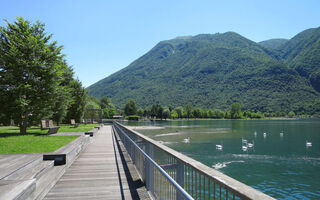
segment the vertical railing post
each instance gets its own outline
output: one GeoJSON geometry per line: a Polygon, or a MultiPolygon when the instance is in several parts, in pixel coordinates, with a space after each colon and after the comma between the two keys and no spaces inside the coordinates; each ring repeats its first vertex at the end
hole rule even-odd
{"type": "MultiPolygon", "coordinates": [[[[181,161],[177,160],[176,174],[177,180],[176,180],[179,185],[183,188],[184,188],[184,165],[181,161]]],[[[179,191],[176,192],[177,200],[181,200],[183,199],[179,193],[177,192],[179,191]]]]}

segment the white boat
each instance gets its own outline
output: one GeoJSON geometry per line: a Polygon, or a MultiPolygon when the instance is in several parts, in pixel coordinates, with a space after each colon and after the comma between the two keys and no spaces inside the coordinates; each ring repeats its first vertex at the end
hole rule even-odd
{"type": "Polygon", "coordinates": [[[266,138],[267,134],[268,133],[263,133],[263,137],[266,138]]]}
{"type": "Polygon", "coordinates": [[[255,138],[257,136],[257,132],[255,130],[254,134],[255,138]]]}
{"type": "Polygon", "coordinates": [[[283,137],[284,133],[282,132],[280,132],[280,137],[283,137]]]}

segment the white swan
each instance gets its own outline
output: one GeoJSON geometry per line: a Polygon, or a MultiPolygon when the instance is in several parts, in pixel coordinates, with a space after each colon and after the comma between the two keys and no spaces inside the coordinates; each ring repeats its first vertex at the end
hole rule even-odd
{"type": "Polygon", "coordinates": [[[245,151],[247,151],[248,147],[246,146],[242,146],[242,150],[245,151]]]}
{"type": "Polygon", "coordinates": [[[186,143],[190,143],[190,137],[183,139],[183,142],[186,143]]]}
{"type": "Polygon", "coordinates": [[[220,144],[216,144],[216,149],[222,151],[223,149],[223,145],[222,144],[218,145],[220,144]]]}
{"type": "Polygon", "coordinates": [[[312,147],[312,143],[307,141],[306,139],[306,147],[312,147]]]}
{"type": "Polygon", "coordinates": [[[248,142],[247,147],[252,148],[254,147],[254,141],[251,142],[253,143],[249,143],[248,142]]]}
{"type": "Polygon", "coordinates": [[[242,142],[243,144],[247,144],[247,140],[242,138],[242,142]]]}
{"type": "Polygon", "coordinates": [[[265,131],[263,134],[264,139],[265,137],[266,139],[267,134],[265,131]]]}

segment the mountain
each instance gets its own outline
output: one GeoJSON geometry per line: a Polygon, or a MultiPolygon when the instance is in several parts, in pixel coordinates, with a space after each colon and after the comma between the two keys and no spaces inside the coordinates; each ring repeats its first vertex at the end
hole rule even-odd
{"type": "Polygon", "coordinates": [[[139,106],[144,107],[157,103],[175,107],[190,104],[196,107],[213,108],[226,110],[234,102],[240,102],[244,108],[256,111],[283,111],[287,112],[292,110],[298,113],[315,113],[315,102],[319,103],[319,93],[314,90],[307,79],[299,75],[294,67],[289,67],[283,58],[286,47],[283,47],[283,51],[267,48],[244,37],[234,32],[228,32],[221,34],[203,34],[192,37],[181,37],[160,42],[148,52],[123,69],[97,82],[89,87],[89,94],[99,98],[103,96],[111,97],[117,107],[123,107],[128,98],[134,98],[139,106]]]}
{"type": "Polygon", "coordinates": [[[277,49],[283,45],[289,40],[287,39],[269,39],[271,40],[267,40],[259,42],[259,44],[265,47],[273,49],[277,49]]]}
{"type": "Polygon", "coordinates": [[[278,48],[282,53],[282,57],[289,66],[293,68],[302,76],[308,79],[314,88],[320,93],[320,27],[314,28],[305,30],[298,34],[286,43],[278,48]]]}

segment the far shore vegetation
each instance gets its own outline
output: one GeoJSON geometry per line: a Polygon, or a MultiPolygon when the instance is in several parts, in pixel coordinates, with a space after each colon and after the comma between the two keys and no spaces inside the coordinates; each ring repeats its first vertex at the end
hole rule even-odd
{"type": "Polygon", "coordinates": [[[180,106],[175,108],[170,106],[163,106],[159,104],[154,104],[148,108],[138,108],[134,99],[129,99],[122,110],[116,110],[115,106],[111,103],[111,99],[103,96],[100,100],[90,96],[91,101],[95,102],[97,110],[100,107],[102,114],[102,118],[106,119],[110,119],[117,113],[126,119],[131,120],[165,120],[169,119],[173,120],[182,119],[266,119],[283,118],[312,117],[308,115],[296,115],[293,111],[287,112],[267,112],[263,113],[258,111],[243,110],[243,109],[240,103],[235,103],[231,104],[229,110],[222,110],[207,108],[196,108],[189,104],[184,106],[180,106]]]}

